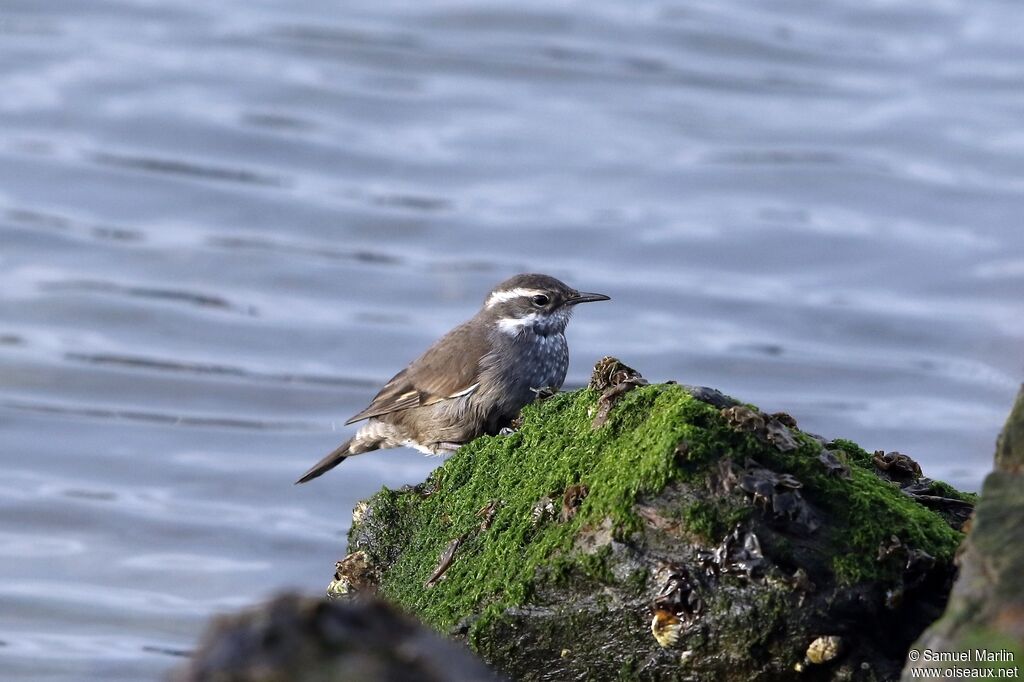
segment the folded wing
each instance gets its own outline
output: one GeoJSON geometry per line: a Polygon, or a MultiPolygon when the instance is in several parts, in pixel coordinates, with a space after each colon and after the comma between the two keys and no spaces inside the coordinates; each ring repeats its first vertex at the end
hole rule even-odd
{"type": "Polygon", "coordinates": [[[428,349],[423,355],[387,382],[368,407],[348,420],[346,424],[467,395],[477,388],[482,362],[489,349],[486,331],[478,325],[471,326],[464,324],[454,329],[428,349]]]}

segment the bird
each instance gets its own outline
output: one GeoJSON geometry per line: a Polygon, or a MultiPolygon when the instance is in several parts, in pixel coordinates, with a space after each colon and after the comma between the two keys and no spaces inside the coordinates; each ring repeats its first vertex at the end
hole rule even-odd
{"type": "Polygon", "coordinates": [[[510,424],[524,406],[563,385],[569,363],[568,348],[564,332],[577,304],[610,300],[606,294],[580,292],[550,275],[527,273],[514,276],[495,286],[487,295],[481,308],[472,318],[452,329],[385,384],[366,408],[346,421],[346,425],[366,420],[354,435],[318,462],[295,482],[303,484],[329,471],[349,457],[381,449],[407,446],[432,455],[448,454],[481,435],[495,435],[510,424]]]}

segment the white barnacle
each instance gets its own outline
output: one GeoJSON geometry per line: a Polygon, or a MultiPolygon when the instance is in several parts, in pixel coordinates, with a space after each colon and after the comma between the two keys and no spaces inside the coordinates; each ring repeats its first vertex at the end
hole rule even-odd
{"type": "Polygon", "coordinates": [[[664,648],[668,648],[673,646],[678,643],[683,626],[681,621],[678,616],[671,612],[660,608],[655,610],[650,626],[653,635],[659,645],[664,648]]]}
{"type": "Polygon", "coordinates": [[[812,664],[821,664],[830,661],[835,658],[841,653],[842,643],[842,639],[837,636],[823,636],[817,638],[810,644],[806,653],[806,657],[812,664]]]}
{"type": "Polygon", "coordinates": [[[843,640],[837,636],[821,636],[812,641],[809,646],[802,661],[796,664],[793,668],[798,672],[805,672],[810,665],[818,665],[829,662],[837,657],[842,652],[843,644],[843,640]]]}

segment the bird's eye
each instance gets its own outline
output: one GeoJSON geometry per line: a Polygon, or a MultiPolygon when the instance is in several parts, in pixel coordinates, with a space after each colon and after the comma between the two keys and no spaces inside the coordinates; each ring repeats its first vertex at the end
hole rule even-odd
{"type": "Polygon", "coordinates": [[[543,294],[539,294],[532,297],[532,301],[535,306],[542,307],[548,304],[550,300],[548,296],[543,294]]]}

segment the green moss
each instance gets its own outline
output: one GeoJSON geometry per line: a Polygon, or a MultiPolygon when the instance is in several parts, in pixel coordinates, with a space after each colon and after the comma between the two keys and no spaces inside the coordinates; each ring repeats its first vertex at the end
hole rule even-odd
{"type": "MultiPolygon", "coordinates": [[[[598,526],[607,516],[619,530],[640,527],[630,508],[638,494],[661,491],[673,471],[673,450],[680,439],[694,431],[684,413],[715,412],[677,389],[650,388],[627,393],[604,428],[592,431],[590,409],[598,397],[591,391],[563,394],[524,410],[524,424],[511,436],[478,439],[462,449],[433,474],[427,485],[438,489],[428,497],[382,493],[383,509],[377,500],[373,501],[379,525],[394,527],[395,539],[404,549],[384,579],[383,590],[395,601],[407,605],[428,621],[444,628],[493,599],[505,604],[522,603],[530,593],[535,572],[542,567],[547,574],[565,560],[579,530],[586,525],[598,526]],[[589,493],[572,521],[535,523],[532,508],[542,496],[555,496],[574,483],[588,484],[589,493]],[[449,541],[462,535],[468,536],[443,580],[430,590],[423,587],[449,541]],[[501,502],[488,531],[480,531],[477,511],[495,499],[501,502]]],[[[576,562],[585,574],[604,579],[601,554],[583,555],[576,562]]]]}
{"type": "MultiPolygon", "coordinates": [[[[633,508],[638,497],[657,494],[672,480],[704,482],[718,460],[726,456],[741,464],[748,458],[777,471],[793,473],[804,485],[801,493],[831,519],[823,529],[835,550],[834,571],[842,582],[889,576],[899,569],[876,561],[878,546],[895,534],[908,546],[924,549],[941,560],[950,559],[961,537],[933,512],[917,504],[863,466],[853,466],[850,479],[830,477],[816,457],[821,445],[799,433],[800,449],[784,453],[730,427],[715,407],[694,399],[679,385],[661,384],[639,388],[623,395],[603,428],[590,427],[599,394],[589,389],[563,394],[524,409],[521,429],[509,436],[480,438],[464,447],[431,475],[426,485],[429,495],[383,491],[372,501],[375,547],[360,547],[372,552],[390,551],[394,556],[372,557],[388,567],[381,584],[382,593],[443,630],[470,614],[481,614],[476,627],[510,606],[522,604],[531,596],[538,581],[563,579],[576,572],[592,580],[615,581],[604,565],[605,555],[573,550],[582,530],[594,531],[609,521],[616,537],[626,538],[643,527],[633,508]],[[581,482],[590,490],[570,522],[536,521],[532,510],[539,499],[549,495],[559,507],[563,489],[581,482]],[[444,578],[430,589],[424,587],[444,550],[456,536],[465,538],[444,578]],[[500,503],[488,529],[482,530],[478,511],[496,500],[500,503]]],[[[681,519],[694,534],[716,541],[731,527],[753,511],[743,499],[739,505],[716,501],[694,503],[681,510],[681,519]]],[[[836,441],[852,464],[861,464],[867,454],[854,443],[836,441]]]]}
{"type": "MultiPolygon", "coordinates": [[[[873,461],[874,453],[869,453],[854,442],[844,439],[835,439],[828,444],[827,448],[834,451],[838,450],[842,452],[848,463],[859,466],[869,471],[874,472],[876,468],[873,461]]],[[[954,499],[966,501],[973,504],[977,502],[978,496],[973,493],[962,492],[941,481],[932,481],[934,494],[954,499]]]]}
{"type": "Polygon", "coordinates": [[[952,486],[942,481],[933,481],[932,486],[935,495],[943,496],[948,498],[957,499],[974,504],[978,502],[979,496],[975,493],[963,492],[956,489],[952,486]]]}
{"type": "Polygon", "coordinates": [[[762,462],[770,468],[791,473],[803,483],[802,493],[809,502],[824,509],[832,521],[821,531],[829,533],[834,552],[832,567],[840,583],[849,584],[864,580],[894,580],[902,570],[899,561],[878,561],[878,548],[895,536],[905,545],[917,549],[923,549],[941,561],[950,561],[963,536],[945,523],[939,515],[918,503],[900,491],[897,485],[881,479],[865,466],[860,466],[865,451],[849,441],[842,441],[841,450],[851,465],[849,479],[830,475],[817,459],[818,444],[808,437],[801,435],[801,448],[787,453],[767,450],[762,462]]]}
{"type": "Polygon", "coordinates": [[[828,444],[827,448],[831,450],[840,450],[846,455],[847,462],[870,469],[874,469],[873,458],[873,454],[868,452],[852,441],[845,439],[839,438],[833,440],[828,444]]]}
{"type": "Polygon", "coordinates": [[[697,536],[709,542],[717,542],[738,523],[746,519],[753,510],[749,507],[740,507],[732,503],[727,499],[713,499],[711,500],[699,500],[682,508],[680,519],[687,530],[697,536]]]}

